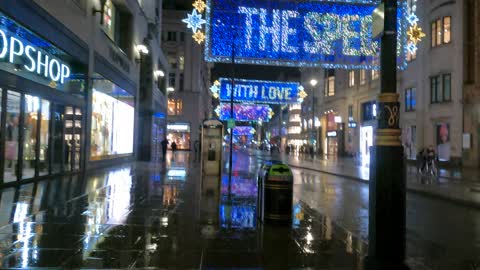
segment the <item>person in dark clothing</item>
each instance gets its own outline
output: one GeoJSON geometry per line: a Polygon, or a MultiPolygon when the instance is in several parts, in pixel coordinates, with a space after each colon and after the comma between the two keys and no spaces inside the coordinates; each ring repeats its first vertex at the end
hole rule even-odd
{"type": "Polygon", "coordinates": [[[177,146],[176,142],[172,142],[171,146],[173,154],[174,152],[175,154],[176,149],[177,151],[177,146]]]}
{"type": "Polygon", "coordinates": [[[200,144],[199,140],[196,140],[194,143],[195,158],[195,162],[197,160],[199,160],[199,156],[200,144]]]}
{"type": "Polygon", "coordinates": [[[164,162],[166,159],[167,146],[169,143],[168,141],[165,137],[164,140],[161,141],[162,153],[164,162]]]}

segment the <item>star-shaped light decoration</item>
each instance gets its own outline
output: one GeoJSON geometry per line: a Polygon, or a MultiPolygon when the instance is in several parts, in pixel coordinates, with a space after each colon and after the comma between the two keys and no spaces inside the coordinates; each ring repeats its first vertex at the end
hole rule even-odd
{"type": "Polygon", "coordinates": [[[309,95],[307,94],[303,89],[299,91],[298,96],[299,98],[303,99],[309,95]]]}
{"type": "Polygon", "coordinates": [[[197,11],[201,13],[205,10],[206,6],[205,2],[202,0],[196,0],[193,4],[193,6],[197,11]]]}
{"type": "Polygon", "coordinates": [[[198,33],[197,30],[202,28],[202,24],[205,24],[206,22],[207,21],[203,19],[201,14],[198,14],[196,10],[194,9],[191,14],[187,14],[188,17],[186,18],[181,21],[187,24],[187,28],[191,28],[196,35],[198,33]]]}
{"type": "Polygon", "coordinates": [[[407,32],[407,34],[409,37],[409,42],[410,42],[416,45],[425,35],[420,27],[419,28],[417,24],[412,25],[407,32]]]}
{"type": "Polygon", "coordinates": [[[273,116],[274,114],[274,113],[271,109],[271,107],[268,112],[269,116],[268,116],[270,120],[273,116]]]}
{"type": "Polygon", "coordinates": [[[214,94],[218,93],[219,92],[219,88],[218,85],[217,85],[214,83],[215,84],[210,87],[210,91],[214,94]]]}
{"type": "Polygon", "coordinates": [[[203,32],[199,31],[196,32],[196,33],[192,35],[192,36],[197,43],[200,44],[205,40],[205,36],[203,32]]]}
{"type": "Polygon", "coordinates": [[[406,19],[410,25],[414,25],[418,23],[417,22],[419,21],[419,18],[415,15],[417,14],[412,13],[410,14],[406,17],[406,19]]]}
{"type": "Polygon", "coordinates": [[[214,110],[217,115],[220,116],[221,109],[220,106],[217,106],[215,110],[214,110]]]}

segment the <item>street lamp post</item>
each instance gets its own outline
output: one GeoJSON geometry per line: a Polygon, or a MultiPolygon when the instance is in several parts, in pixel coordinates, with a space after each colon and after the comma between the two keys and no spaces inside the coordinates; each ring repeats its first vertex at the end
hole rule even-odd
{"type": "Polygon", "coordinates": [[[404,262],[405,256],[405,235],[406,231],[405,222],[405,211],[406,195],[405,172],[403,154],[403,150],[400,139],[401,131],[399,127],[400,107],[398,100],[399,96],[396,92],[396,77],[397,67],[396,63],[397,53],[397,0],[384,0],[385,9],[384,24],[384,30],[381,40],[380,68],[381,72],[381,92],[377,97],[378,119],[378,126],[374,145],[371,149],[369,192],[369,249],[365,264],[367,269],[386,269],[390,270],[403,269],[408,269],[404,262]]]}
{"type": "Polygon", "coordinates": [[[315,98],[315,86],[316,86],[318,82],[316,79],[312,79],[310,80],[310,84],[312,87],[312,126],[315,136],[315,141],[318,146],[318,140],[317,142],[318,137],[316,124],[315,117],[315,109],[316,105],[315,98]]]}

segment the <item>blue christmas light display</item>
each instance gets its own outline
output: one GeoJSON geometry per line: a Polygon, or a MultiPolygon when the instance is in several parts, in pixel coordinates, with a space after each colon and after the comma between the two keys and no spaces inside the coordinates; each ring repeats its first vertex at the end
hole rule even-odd
{"type": "Polygon", "coordinates": [[[196,9],[193,9],[192,13],[191,14],[187,14],[187,18],[182,20],[182,22],[186,23],[188,28],[192,29],[193,32],[196,33],[198,28],[202,29],[202,24],[205,24],[206,22],[207,21],[203,19],[201,14],[198,14],[196,9]]]}
{"type": "MultiPolygon", "coordinates": [[[[251,104],[234,104],[234,111],[233,116],[236,121],[259,121],[268,122],[273,115],[273,111],[269,105],[251,104]]],[[[220,120],[226,120],[230,119],[230,104],[220,104],[215,110],[220,120]]]]}
{"type": "MultiPolygon", "coordinates": [[[[302,102],[306,94],[302,87],[299,83],[293,82],[262,81],[258,80],[253,80],[235,79],[235,88],[233,92],[234,101],[241,102],[275,104],[290,104],[302,102]]],[[[211,90],[214,95],[218,94],[221,101],[230,101],[231,89],[231,79],[219,78],[219,84],[215,82],[211,89],[211,90]]]]}
{"type": "MultiPolygon", "coordinates": [[[[372,23],[372,12],[380,2],[379,0],[305,1],[298,2],[294,1],[265,0],[251,1],[224,0],[207,0],[206,17],[207,21],[206,32],[205,60],[212,62],[231,62],[232,46],[235,46],[235,63],[292,66],[321,66],[326,68],[363,69],[379,69],[379,63],[375,60],[380,51],[379,40],[372,39],[371,31],[372,23]]],[[[397,63],[400,68],[406,67],[405,55],[406,51],[407,9],[404,1],[399,1],[398,18],[398,28],[397,63]]]]}

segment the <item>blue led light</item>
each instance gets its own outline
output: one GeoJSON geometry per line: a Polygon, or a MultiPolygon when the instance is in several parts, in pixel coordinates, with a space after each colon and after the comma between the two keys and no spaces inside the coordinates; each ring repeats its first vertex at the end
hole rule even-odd
{"type": "MultiPolygon", "coordinates": [[[[288,104],[299,103],[300,95],[302,88],[299,83],[293,82],[262,81],[258,80],[253,80],[235,79],[234,101],[239,102],[261,103],[274,104],[288,104]]],[[[231,85],[231,79],[220,78],[220,101],[230,101],[231,85]]]]}
{"type": "MultiPolygon", "coordinates": [[[[371,39],[372,12],[380,0],[306,1],[297,2],[293,1],[265,0],[251,1],[226,0],[207,0],[206,17],[207,21],[206,32],[205,60],[211,62],[231,62],[232,44],[235,44],[235,63],[290,66],[356,69],[379,69],[378,61],[374,61],[380,50],[379,41],[371,39]]],[[[398,18],[398,30],[397,63],[401,68],[406,66],[405,56],[406,50],[406,12],[407,8],[403,1],[399,1],[398,18]]]]}
{"type": "MultiPolygon", "coordinates": [[[[261,104],[239,104],[234,104],[233,118],[237,121],[259,121],[268,122],[273,114],[271,107],[269,105],[261,104]]],[[[231,119],[230,110],[230,103],[221,103],[215,110],[220,120],[224,121],[225,120],[231,119]]]]}
{"type": "Polygon", "coordinates": [[[192,13],[191,14],[187,14],[187,18],[181,21],[187,24],[187,28],[191,28],[192,29],[194,33],[196,33],[198,28],[202,29],[202,24],[205,24],[206,22],[207,21],[202,18],[202,15],[197,13],[196,9],[193,9],[192,13]]]}

